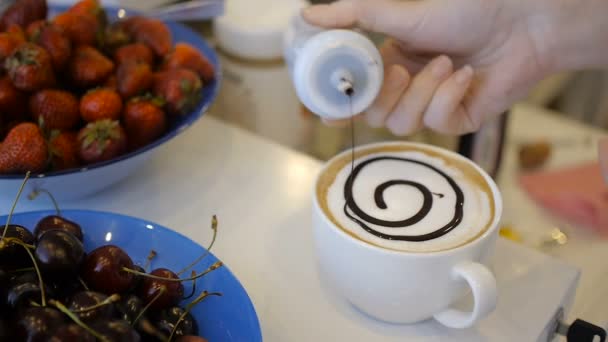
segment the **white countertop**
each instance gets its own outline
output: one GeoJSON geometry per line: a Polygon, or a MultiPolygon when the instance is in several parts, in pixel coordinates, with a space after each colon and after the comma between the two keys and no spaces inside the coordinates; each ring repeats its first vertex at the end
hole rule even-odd
{"type": "MultiPolygon", "coordinates": [[[[446,332],[429,323],[416,330],[392,327],[371,322],[327,293],[317,276],[310,229],[311,191],[315,176],[321,165],[318,161],[223,123],[211,117],[207,117],[173,141],[161,148],[146,169],[93,198],[71,203],[63,203],[61,207],[110,211],[144,218],[172,228],[206,246],[209,240],[208,220],[212,214],[217,214],[220,221],[219,236],[214,251],[240,278],[253,300],[261,320],[266,341],[330,341],[348,337],[349,341],[400,340],[404,337],[423,334],[428,342],[447,337],[446,332]]],[[[606,241],[594,241],[593,237],[573,234],[569,244],[548,251],[583,269],[583,275],[573,315],[596,320],[605,310],[597,305],[600,294],[593,291],[597,280],[608,274],[608,266],[601,263],[608,255],[606,241]]],[[[517,254],[498,262],[497,268],[510,268],[496,272],[501,279],[516,279],[515,275],[530,274],[529,279],[548,289],[556,288],[555,298],[563,295],[561,287],[550,284],[556,281],[570,282],[574,274],[568,268],[560,275],[561,263],[503,242],[499,255],[517,254]],[[538,274],[531,265],[544,265],[546,285],[532,273],[538,274]]],[[[507,153],[507,161],[500,182],[505,189],[505,218],[528,237],[555,223],[536,210],[512,184],[514,176],[511,155],[507,153]]],[[[584,134],[589,130],[583,127],[570,127],[568,123],[553,119],[531,108],[519,107],[515,112],[511,132],[525,137],[527,125],[520,118],[524,117],[536,127],[547,127],[550,132],[569,135],[584,134]]],[[[490,341],[488,329],[500,329],[506,341],[510,325],[493,318],[474,333],[475,340],[490,341]]],[[[21,201],[16,211],[48,209],[51,203],[41,198],[35,202],[21,201]]],[[[500,316],[514,312],[515,303],[502,304],[500,316]]],[[[512,282],[506,282],[511,285],[502,293],[521,294],[522,289],[512,282]]],[[[7,200],[0,200],[0,213],[4,214],[11,205],[7,200]]],[[[471,340],[467,336],[463,331],[460,340],[471,340]]],[[[577,157],[586,157],[581,153],[575,153],[577,157]]]]}

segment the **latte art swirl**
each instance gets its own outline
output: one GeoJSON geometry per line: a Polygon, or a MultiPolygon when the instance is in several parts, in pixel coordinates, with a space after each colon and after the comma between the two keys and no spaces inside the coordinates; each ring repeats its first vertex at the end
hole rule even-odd
{"type": "Polygon", "coordinates": [[[392,145],[386,148],[380,147],[366,151],[358,151],[353,167],[350,156],[346,154],[327,170],[319,182],[318,194],[322,208],[340,229],[362,241],[385,248],[403,251],[426,252],[450,249],[467,243],[479,237],[492,223],[494,212],[492,192],[478,171],[467,162],[444,156],[440,153],[398,145],[392,145]]]}
{"type": "Polygon", "coordinates": [[[344,206],[344,213],[367,232],[383,239],[405,241],[428,241],[443,236],[459,225],[463,217],[464,194],[453,178],[437,168],[427,163],[412,159],[387,156],[383,156],[369,159],[356,166],[346,181],[344,188],[344,197],[346,202],[344,206]],[[411,226],[423,220],[429,213],[433,207],[433,196],[435,195],[440,199],[444,198],[445,194],[434,193],[426,186],[416,181],[400,179],[386,181],[377,186],[374,192],[374,201],[377,207],[384,210],[388,208],[384,196],[385,191],[393,186],[410,186],[419,191],[423,196],[422,207],[413,215],[404,219],[391,221],[375,217],[367,213],[358,206],[353,195],[353,187],[357,178],[366,166],[386,160],[417,164],[426,168],[430,171],[437,173],[446,180],[455,196],[454,214],[451,220],[445,225],[429,233],[418,235],[397,234],[393,235],[384,233],[374,229],[370,224],[392,228],[403,228],[411,226]]]}

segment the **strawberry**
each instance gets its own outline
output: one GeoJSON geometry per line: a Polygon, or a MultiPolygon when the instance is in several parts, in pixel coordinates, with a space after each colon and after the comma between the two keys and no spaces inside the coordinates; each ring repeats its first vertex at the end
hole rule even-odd
{"type": "Polygon", "coordinates": [[[51,56],[46,50],[32,43],[23,43],[16,49],[10,57],[6,59],[5,66],[12,81],[16,88],[25,91],[34,91],[53,86],[55,82],[55,76],[53,72],[51,56]]]}
{"type": "Polygon", "coordinates": [[[129,138],[129,145],[131,149],[136,149],[146,145],[158,138],[165,132],[167,126],[165,114],[162,109],[164,102],[160,99],[141,97],[132,100],[128,102],[124,110],[123,119],[126,131],[129,138]]]}
{"type": "Polygon", "coordinates": [[[74,46],[75,45],[95,45],[98,38],[96,19],[93,15],[82,14],[84,15],[68,12],[59,13],[53,20],[53,24],[54,24],[63,30],[74,46]]]}
{"type": "Polygon", "coordinates": [[[206,57],[202,53],[192,46],[186,43],[176,43],[173,49],[163,62],[162,69],[167,70],[182,68],[189,69],[198,73],[201,78],[204,82],[209,82],[213,80],[215,76],[214,73],[214,67],[206,57]]]}
{"type": "Polygon", "coordinates": [[[60,28],[53,24],[43,21],[38,21],[28,25],[27,32],[29,40],[39,45],[48,51],[51,56],[55,71],[59,71],[62,70],[69,60],[72,50],[71,43],[69,39],[60,28]]]}
{"type": "Polygon", "coordinates": [[[126,152],[127,145],[126,134],[118,121],[104,120],[90,123],[78,132],[79,156],[82,161],[88,164],[105,161],[115,158],[126,152]]]}
{"type": "Polygon", "coordinates": [[[131,61],[120,65],[117,72],[117,80],[118,90],[121,96],[125,99],[130,98],[146,91],[153,85],[153,73],[148,63],[131,61]]]}
{"type": "Polygon", "coordinates": [[[46,0],[18,0],[10,6],[4,13],[0,19],[0,30],[5,30],[12,25],[17,25],[24,28],[32,22],[46,18],[48,8],[47,7],[46,0]]]}
{"type": "Polygon", "coordinates": [[[122,110],[122,100],[119,94],[113,90],[105,88],[97,88],[88,92],[81,98],[80,105],[80,114],[83,119],[88,122],[92,122],[106,119],[111,120],[119,120],[122,110]]]}
{"type": "Polygon", "coordinates": [[[76,127],[80,121],[79,107],[79,103],[77,98],[69,92],[61,90],[46,89],[37,92],[29,99],[29,109],[33,117],[45,131],[57,130],[64,131],[72,129],[76,127]]]}
{"type": "Polygon", "coordinates": [[[5,120],[5,125],[12,121],[25,121],[27,111],[26,107],[27,101],[27,96],[13,85],[9,77],[5,75],[5,77],[0,78],[0,116],[4,116],[5,120]]]}
{"type": "Polygon", "coordinates": [[[63,132],[53,131],[53,132],[49,141],[49,151],[51,158],[51,169],[55,171],[63,170],[78,167],[80,163],[78,155],[79,151],[79,146],[77,134],[73,132],[63,132]]]}
{"type": "Polygon", "coordinates": [[[162,21],[155,19],[139,17],[135,17],[128,23],[130,23],[127,27],[133,38],[136,42],[140,42],[145,44],[152,49],[152,50],[158,57],[162,57],[169,53],[172,45],[172,39],[170,30],[162,21]]]}
{"type": "Polygon", "coordinates": [[[82,87],[91,87],[101,84],[111,75],[114,70],[114,63],[93,47],[87,46],[78,46],[75,50],[69,63],[68,64],[69,73],[75,85],[82,87]]]}
{"type": "Polygon", "coordinates": [[[142,43],[133,43],[131,44],[125,45],[117,49],[114,53],[114,60],[117,65],[123,64],[129,61],[143,62],[153,66],[154,62],[154,54],[152,50],[146,45],[142,43]]]}
{"type": "Polygon", "coordinates": [[[18,25],[13,25],[8,28],[6,32],[0,33],[0,63],[3,65],[6,58],[12,54],[16,50],[18,46],[25,42],[25,35],[23,31],[18,25]]]}
{"type": "Polygon", "coordinates": [[[182,115],[194,108],[200,99],[202,87],[202,83],[197,74],[192,71],[185,69],[175,69],[173,70],[160,72],[155,74],[154,79],[154,94],[159,97],[163,98],[166,102],[166,109],[168,113],[175,115],[182,115]]]}
{"type": "Polygon", "coordinates": [[[13,174],[24,173],[28,171],[35,173],[43,172],[46,169],[48,160],[48,150],[46,142],[38,126],[32,123],[22,123],[12,128],[0,146],[0,174],[13,174]]]}

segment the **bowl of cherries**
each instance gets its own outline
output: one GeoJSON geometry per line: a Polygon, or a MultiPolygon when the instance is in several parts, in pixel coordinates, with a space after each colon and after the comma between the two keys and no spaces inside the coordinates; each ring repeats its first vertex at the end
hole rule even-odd
{"type": "Polygon", "coordinates": [[[218,230],[217,218],[213,217],[211,225],[212,238],[209,248],[204,248],[186,237],[152,222],[111,213],[71,210],[61,212],[57,210],[22,213],[0,217],[0,296],[0,341],[171,341],[194,342],[233,341],[262,341],[261,332],[255,309],[245,290],[233,274],[210,251],[218,230]]]}

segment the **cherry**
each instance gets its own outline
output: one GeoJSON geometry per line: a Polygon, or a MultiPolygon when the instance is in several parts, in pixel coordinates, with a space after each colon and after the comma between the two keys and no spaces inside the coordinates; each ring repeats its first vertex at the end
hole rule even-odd
{"type": "Polygon", "coordinates": [[[141,338],[137,331],[130,326],[126,321],[117,320],[115,321],[99,321],[94,324],[92,328],[107,340],[114,342],[139,342],[141,338]]]}
{"type": "MultiPolygon", "coordinates": [[[[14,242],[2,239],[0,242],[0,266],[4,266],[10,269],[21,268],[31,266],[32,262],[27,253],[22,246],[14,242]]],[[[4,232],[6,228],[5,238],[15,238],[26,244],[30,245],[34,243],[34,237],[31,232],[22,226],[16,225],[9,225],[6,227],[0,227],[0,233],[4,232]]]]}
{"type": "Polygon", "coordinates": [[[84,259],[84,247],[80,241],[70,233],[64,231],[54,230],[50,230],[41,235],[35,250],[35,256],[39,267],[43,274],[47,275],[54,278],[60,278],[77,274],[80,267],[84,259]]]}
{"type": "Polygon", "coordinates": [[[124,320],[131,323],[135,320],[143,309],[144,305],[142,300],[138,297],[134,295],[130,295],[115,304],[116,312],[116,318],[124,320]]]}
{"type": "Polygon", "coordinates": [[[86,323],[101,319],[109,320],[112,316],[114,308],[112,304],[101,305],[109,297],[101,293],[90,291],[82,291],[73,295],[68,304],[68,308],[82,321],[86,323]],[[95,308],[90,307],[99,306],[95,308]]]}
{"type": "MultiPolygon", "coordinates": [[[[141,285],[143,281],[143,277],[141,275],[137,274],[133,274],[134,276],[133,283],[130,292],[136,292],[139,288],[141,285]]],[[[134,265],[133,269],[138,272],[142,273],[146,273],[145,269],[142,267],[138,265],[134,265]]]]}
{"type": "Polygon", "coordinates": [[[124,271],[124,268],[131,269],[134,267],[132,260],[121,248],[111,245],[106,245],[93,250],[86,258],[81,271],[82,278],[91,289],[107,294],[120,293],[127,292],[132,286],[134,279],[134,274],[124,271]]]}
{"type": "Polygon", "coordinates": [[[9,278],[8,274],[3,270],[5,269],[0,268],[0,317],[2,317],[6,312],[6,296],[8,288],[9,278]]]}
{"type": "Polygon", "coordinates": [[[46,341],[65,321],[62,313],[50,307],[30,307],[21,312],[17,317],[15,325],[15,334],[18,341],[46,341]]]}
{"type": "MultiPolygon", "coordinates": [[[[175,305],[182,299],[184,292],[184,288],[181,282],[164,280],[146,277],[143,281],[140,288],[139,295],[146,304],[150,304],[151,308],[161,310],[175,305]]],[[[177,275],[168,269],[160,268],[149,273],[153,276],[169,279],[179,279],[177,275]]]]}
{"type": "Polygon", "coordinates": [[[34,234],[37,240],[39,240],[42,234],[48,231],[57,230],[66,232],[70,233],[80,241],[83,242],[83,233],[81,228],[78,224],[60,216],[56,215],[51,215],[45,217],[38,222],[34,230],[34,234]]]}
{"type": "MultiPolygon", "coordinates": [[[[31,301],[39,303],[41,302],[41,294],[39,281],[35,272],[26,272],[28,273],[21,274],[13,278],[10,282],[10,286],[7,291],[6,296],[6,302],[9,309],[16,310],[22,307],[29,306],[31,301]]],[[[45,293],[50,293],[49,288],[45,286],[45,293]]]]}
{"type": "Polygon", "coordinates": [[[176,306],[160,311],[153,321],[156,327],[163,333],[169,335],[175,330],[174,336],[197,335],[198,333],[198,327],[192,315],[186,312],[183,308],[176,306]],[[182,315],[184,315],[184,317],[176,328],[176,325],[182,315]]]}
{"type": "Polygon", "coordinates": [[[8,323],[4,320],[0,318],[0,341],[11,341],[12,339],[12,335],[11,337],[12,330],[8,323]]]}
{"type": "Polygon", "coordinates": [[[87,330],[77,325],[72,323],[73,324],[67,324],[60,327],[53,334],[48,341],[51,342],[64,342],[68,341],[91,342],[95,342],[96,340],[94,336],[90,334],[87,330]]]}

